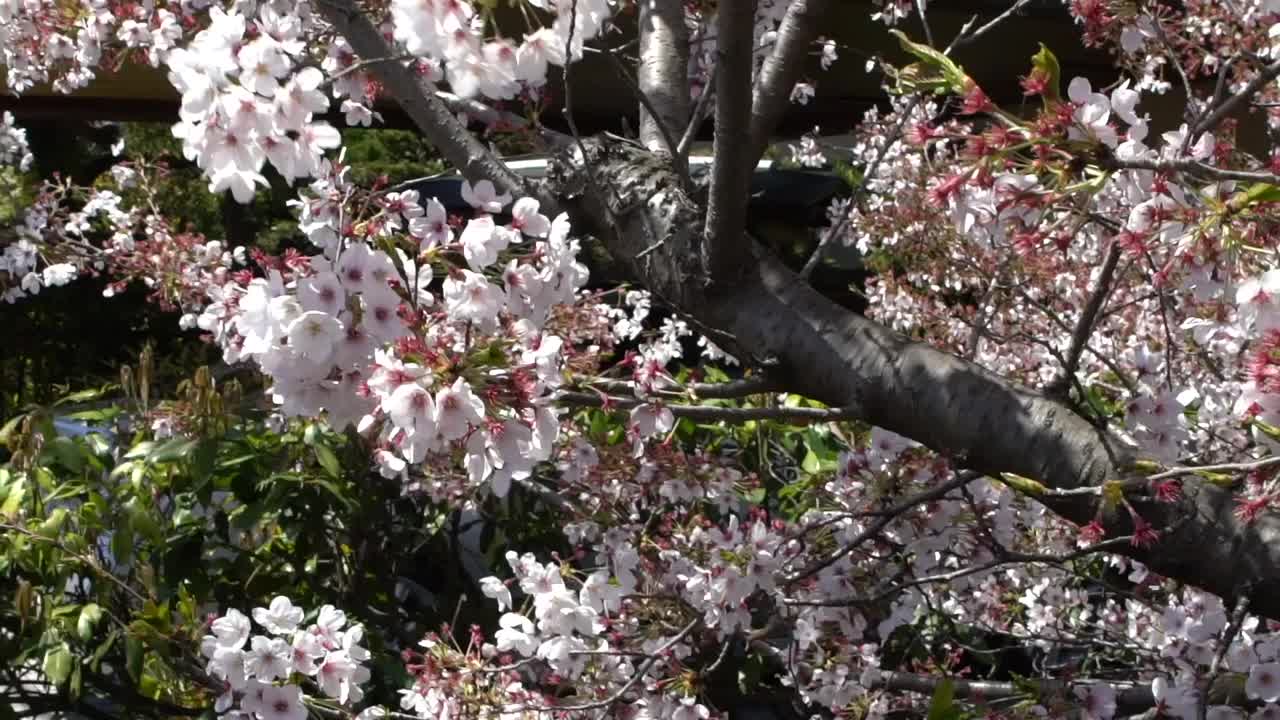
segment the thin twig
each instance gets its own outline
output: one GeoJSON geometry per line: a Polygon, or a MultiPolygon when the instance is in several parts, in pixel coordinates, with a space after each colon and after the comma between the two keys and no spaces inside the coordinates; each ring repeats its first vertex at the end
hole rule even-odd
{"type": "MultiPolygon", "coordinates": [[[[1208,672],[1208,678],[1205,684],[1206,690],[1214,687],[1220,673],[1220,668],[1229,650],[1231,643],[1240,629],[1246,616],[1249,603],[1247,594],[1242,594],[1236,602],[1228,626],[1224,628],[1218,639],[1219,647],[1212,660],[1208,672]]],[[[1203,692],[1198,703],[1197,712],[1198,720],[1206,720],[1209,701],[1209,692],[1203,692]]]]}
{"type": "MultiPolygon", "coordinates": [[[[616,53],[607,53],[612,65],[628,86],[658,128],[667,151],[676,159],[680,157],[678,149],[680,145],[671,134],[671,130],[661,118],[648,96],[631,75],[616,53]]],[[[680,174],[687,175],[687,171],[680,174]]]]}
{"type": "Polygon", "coordinates": [[[867,192],[867,187],[892,147],[900,140],[905,124],[923,96],[917,95],[911,98],[901,112],[895,127],[885,139],[885,143],[867,168],[849,200],[848,208],[825,234],[802,268],[799,274],[802,279],[808,279],[820,261],[828,245],[837,237],[842,234],[856,206],[857,201],[867,192]]]}
{"type": "Polygon", "coordinates": [[[650,667],[663,657],[665,653],[681,641],[700,624],[701,618],[695,618],[686,625],[674,636],[653,651],[652,655],[635,670],[631,678],[617,691],[603,700],[575,705],[515,708],[516,711],[566,713],[611,707],[644,678],[650,667]]]}
{"type": "Polygon", "coordinates": [[[980,473],[965,470],[948,482],[913,496],[896,505],[882,517],[844,546],[827,557],[810,564],[785,581],[786,586],[791,586],[816,574],[852,552],[865,541],[877,535],[901,514],[917,506],[941,498],[951,491],[961,487],[981,477],[980,473]]]}
{"type": "Polygon", "coordinates": [[[1198,123],[1188,135],[1192,142],[1202,134],[1212,130],[1224,119],[1240,105],[1263,88],[1273,80],[1280,76],[1280,60],[1276,60],[1264,68],[1242,89],[1221,103],[1198,123]]]}
{"type": "Polygon", "coordinates": [[[915,0],[915,5],[918,16],[921,22],[926,41],[929,46],[933,46],[934,42],[932,30],[926,14],[925,4],[927,0],[915,0]]]}
{"type": "Polygon", "coordinates": [[[1015,553],[1007,553],[998,558],[976,565],[951,571],[918,578],[883,589],[870,596],[849,599],[833,600],[785,600],[784,604],[794,606],[839,607],[873,604],[890,596],[911,588],[927,584],[946,583],[971,575],[990,570],[1006,565],[1018,563],[1060,564],[1094,553],[1108,551],[1112,548],[1130,543],[1133,536],[1121,536],[1108,539],[1062,555],[1015,553]]]}
{"type": "Polygon", "coordinates": [[[1211,472],[1215,473],[1242,472],[1246,473],[1270,467],[1274,465],[1280,464],[1280,456],[1273,456],[1264,459],[1245,463],[1237,463],[1197,466],[1190,466],[1174,468],[1151,475],[1145,477],[1146,481],[1158,481],[1181,476],[1211,472]]]}
{"type": "MultiPolygon", "coordinates": [[[[704,422],[723,422],[738,423],[759,420],[774,420],[804,422],[829,422],[854,419],[860,416],[857,408],[762,407],[751,407],[737,408],[663,403],[662,407],[671,411],[674,416],[704,422]]],[[[625,411],[648,403],[634,398],[616,397],[569,391],[562,391],[556,397],[557,401],[571,405],[594,407],[612,407],[625,411]]]]}
{"type": "Polygon", "coordinates": [[[1059,376],[1046,387],[1046,392],[1052,394],[1054,390],[1063,391],[1077,370],[1085,348],[1094,329],[1105,300],[1109,293],[1121,253],[1120,245],[1113,240],[1108,249],[1101,272],[1073,331],[1071,343],[1066,354],[1064,366],[1059,376]]]}
{"type": "Polygon", "coordinates": [[[360,60],[334,74],[327,79],[326,84],[331,84],[342,78],[363,70],[368,67],[382,63],[393,62],[402,62],[416,59],[416,56],[410,53],[366,59],[360,60]]]}
{"type": "Polygon", "coordinates": [[[33,540],[49,544],[83,563],[100,576],[116,585],[136,600],[144,604],[148,602],[147,598],[109,571],[101,566],[96,559],[79,553],[71,549],[55,538],[47,537],[20,526],[7,523],[0,523],[0,530],[6,530],[21,534],[33,540]]]}
{"type": "MultiPolygon", "coordinates": [[[[657,394],[665,394],[674,397],[682,397],[688,394],[704,399],[733,399],[758,394],[778,391],[781,387],[772,381],[760,376],[755,376],[719,383],[686,383],[669,391],[659,390],[657,394]]],[[[636,386],[631,381],[596,378],[581,383],[578,387],[596,389],[609,393],[634,393],[636,386]]]]}
{"type": "Polygon", "coordinates": [[[705,121],[710,99],[714,96],[714,86],[718,69],[718,64],[712,67],[708,80],[694,108],[687,126],[676,148],[676,155],[686,163],[692,145],[701,126],[705,121]]]}
{"type": "MultiPolygon", "coordinates": [[[[1024,679],[1014,682],[984,681],[956,678],[936,677],[895,671],[882,673],[878,684],[882,689],[932,695],[943,681],[950,682],[955,698],[980,698],[986,701],[1001,699],[1026,697],[1032,692],[1041,696],[1067,695],[1071,687],[1084,687],[1104,681],[1077,677],[1070,681],[1024,679]]],[[[1149,684],[1120,684],[1105,680],[1110,685],[1121,685],[1116,700],[1118,708],[1130,709],[1145,708],[1156,704],[1149,684]]]]}
{"type": "Polygon", "coordinates": [[[1179,160],[1163,160],[1157,161],[1137,159],[1114,161],[1111,166],[1120,169],[1148,170],[1158,172],[1179,172],[1209,180],[1232,180],[1248,182],[1257,182],[1280,185],[1280,175],[1270,172],[1233,170],[1214,167],[1199,161],[1187,159],[1179,160]]]}
{"type": "Polygon", "coordinates": [[[949,55],[954,50],[976,41],[1015,14],[1028,4],[1031,0],[1018,0],[1003,12],[973,32],[966,32],[973,21],[965,25],[944,52],[949,55]]]}

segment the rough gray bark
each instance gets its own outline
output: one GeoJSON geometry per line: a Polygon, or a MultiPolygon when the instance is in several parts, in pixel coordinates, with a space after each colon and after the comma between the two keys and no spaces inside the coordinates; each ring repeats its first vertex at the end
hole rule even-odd
{"type": "Polygon", "coordinates": [[[639,140],[652,152],[674,152],[675,148],[667,146],[666,138],[679,138],[688,121],[690,110],[690,90],[688,80],[689,36],[684,17],[683,0],[641,0],[637,3],[640,29],[640,60],[637,71],[637,83],[640,90],[648,99],[657,116],[651,115],[645,107],[640,108],[639,140]]]}
{"type": "MultiPolygon", "coordinates": [[[[615,258],[631,258],[632,272],[656,295],[686,314],[704,333],[745,360],[765,369],[779,389],[808,396],[834,407],[859,408],[863,420],[907,436],[951,457],[960,466],[990,474],[1016,473],[1060,491],[1093,486],[1128,475],[1130,461],[1124,449],[1058,401],[1015,386],[976,365],[905,338],[826,299],[782,263],[745,237],[740,238],[741,268],[733,283],[714,283],[702,261],[704,207],[684,192],[668,159],[609,140],[587,140],[583,158],[573,149],[558,162],[545,186],[528,189],[548,207],[568,209],[579,232],[595,235],[615,258]]],[[[1181,502],[1160,504],[1133,499],[1135,506],[1161,533],[1159,542],[1150,548],[1126,547],[1125,552],[1160,573],[1228,598],[1247,597],[1252,611],[1280,620],[1280,518],[1271,512],[1246,525],[1235,517],[1232,494],[1212,485],[1190,481],[1181,502]]],[[[488,178],[507,191],[521,191],[520,182],[453,118],[428,88],[396,63],[377,63],[372,70],[442,153],[472,179],[488,178]]],[[[329,0],[318,6],[363,57],[384,57],[392,53],[379,33],[356,9],[353,0],[329,0]]],[[[1056,512],[1080,524],[1093,519],[1098,498],[1080,495],[1069,497],[1038,497],[1056,512]]],[[[1127,536],[1133,527],[1123,511],[1104,520],[1109,533],[1127,536]]],[[[765,115],[758,93],[752,119],[765,115]]]]}
{"type": "MultiPolygon", "coordinates": [[[[1126,449],[1059,401],[1009,383],[977,365],[906,338],[823,297],[777,259],[744,238],[743,250],[754,254],[733,284],[709,285],[698,275],[701,238],[690,221],[701,212],[695,201],[683,196],[665,170],[621,148],[594,144],[592,158],[601,176],[612,178],[615,197],[607,210],[603,199],[583,194],[575,205],[581,227],[592,227],[616,257],[635,257],[647,247],[659,246],[632,265],[634,273],[657,295],[689,315],[701,327],[743,359],[766,368],[771,379],[787,389],[837,407],[858,408],[861,419],[913,439],[951,458],[957,465],[989,474],[1011,473],[1037,480],[1050,490],[1072,490],[1133,476],[1132,459],[1126,449]]],[[[1152,570],[1230,599],[1247,595],[1253,612],[1280,619],[1280,519],[1269,513],[1246,525],[1235,517],[1232,493],[1206,483],[1186,482],[1183,500],[1173,504],[1130,500],[1148,522],[1160,530],[1160,541],[1150,548],[1125,546],[1122,552],[1148,565],[1152,570]]],[[[1036,497],[1057,513],[1081,525],[1094,519],[1099,498],[1089,495],[1061,497],[1036,497]]],[[[1128,535],[1133,529],[1128,515],[1122,510],[1103,519],[1109,534],[1128,535]]]]}
{"type": "Polygon", "coordinates": [[[750,124],[750,143],[747,147],[747,155],[754,163],[762,156],[770,138],[790,103],[791,91],[801,78],[812,43],[817,36],[820,23],[832,0],[792,0],[778,29],[775,44],[763,63],[755,84],[750,124]]]}
{"type": "Polygon", "coordinates": [[[755,0],[726,0],[720,3],[716,18],[717,56],[714,157],[706,220],[702,262],[708,273],[702,280],[732,284],[743,259],[742,247],[750,182],[757,159],[741,151],[748,145],[751,104],[751,82],[755,0]]]}

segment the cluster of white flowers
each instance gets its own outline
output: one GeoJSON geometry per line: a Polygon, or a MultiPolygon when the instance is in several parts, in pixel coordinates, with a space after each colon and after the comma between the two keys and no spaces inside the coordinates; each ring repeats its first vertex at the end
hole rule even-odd
{"type": "Polygon", "coordinates": [[[1172,463],[1177,461],[1181,454],[1183,445],[1190,437],[1187,419],[1183,411],[1197,396],[1190,388],[1179,393],[1158,389],[1164,378],[1153,378],[1151,383],[1140,385],[1143,393],[1129,403],[1125,418],[1126,428],[1145,456],[1164,462],[1172,463]]]}
{"type": "MultiPolygon", "coordinates": [[[[1237,327],[1241,336],[1254,339],[1246,366],[1246,379],[1240,386],[1240,393],[1233,408],[1236,416],[1251,418],[1275,427],[1280,427],[1280,356],[1277,352],[1280,347],[1280,269],[1273,268],[1240,284],[1236,293],[1237,327]]],[[[1280,441],[1256,424],[1253,429],[1253,439],[1274,451],[1280,448],[1280,441]]],[[[1275,492],[1274,479],[1267,490],[1275,492]]]]}
{"type": "Polygon", "coordinates": [[[307,13],[278,12],[265,3],[252,20],[235,12],[224,12],[216,6],[209,10],[209,24],[184,47],[172,50],[165,58],[171,84],[182,94],[180,121],[172,130],[182,140],[185,157],[196,161],[209,178],[211,192],[230,190],[239,202],[249,202],[257,186],[267,185],[261,171],[267,161],[288,181],[316,174],[325,151],[340,146],[340,135],[329,123],[312,121],[315,114],[328,110],[330,97],[321,89],[325,75],[316,67],[299,67],[306,44],[300,39],[307,13]]]}
{"type": "Polygon", "coordinates": [[[811,132],[804,134],[798,143],[789,143],[787,147],[790,155],[790,161],[797,166],[805,168],[825,168],[829,163],[828,159],[819,142],[820,129],[816,128],[811,132]]]}
{"type": "MultiPolygon", "coordinates": [[[[547,662],[554,672],[568,678],[576,678],[584,669],[587,657],[584,652],[590,649],[608,650],[607,644],[598,640],[605,628],[604,617],[618,614],[622,594],[634,589],[611,584],[608,571],[597,571],[586,578],[576,593],[567,586],[559,563],[540,564],[530,553],[520,556],[512,551],[505,555],[521,591],[533,600],[533,621],[519,613],[507,612],[501,617],[495,638],[497,652],[515,652],[524,657],[537,657],[547,662]]],[[[483,592],[498,602],[500,611],[512,609],[512,597],[505,583],[492,576],[481,580],[483,592]]]]}
{"type": "Polygon", "coordinates": [[[44,287],[55,287],[67,284],[77,276],[78,270],[75,265],[63,262],[46,264],[43,268],[38,268],[40,261],[39,245],[35,241],[39,239],[38,229],[42,219],[37,215],[28,214],[24,223],[17,225],[18,239],[6,245],[0,253],[0,271],[20,280],[15,284],[8,286],[0,297],[7,303],[13,303],[22,298],[36,294],[44,287]]]}
{"type": "MultiPolygon", "coordinates": [[[[338,212],[331,199],[347,181],[342,175],[318,179],[312,186],[313,198],[302,201],[302,228],[325,251],[294,271],[287,267],[243,284],[231,280],[210,290],[211,301],[196,321],[221,343],[227,362],[252,360],[272,379],[272,395],[286,416],[325,416],[334,428],[356,423],[362,432],[379,429],[376,462],[386,477],[405,476],[408,465],[447,455],[455,447],[464,448],[470,489],[489,480],[494,493],[504,496],[512,481],[528,477],[535,463],[549,458],[560,425],[550,401],[560,383],[561,339],[543,330],[556,306],[575,303],[588,271],[575,259],[579,248],[564,214],[552,220],[538,213],[538,201],[522,197],[511,208],[512,222],[501,226],[493,217],[512,202],[486,181],[464,187],[464,195],[478,211],[455,237],[437,200],[420,201],[415,191],[382,196],[377,232],[385,236],[406,234],[419,245],[424,260],[459,250],[467,265],[445,271],[440,299],[432,292],[433,266],[398,250],[396,259],[362,239],[339,240],[338,212]],[[527,247],[527,254],[509,259],[497,284],[484,273],[495,271],[500,252],[527,247]]],[[[441,486],[432,491],[443,498],[462,488],[441,486]]]]}
{"type": "Polygon", "coordinates": [[[29,170],[34,158],[29,149],[25,130],[16,126],[14,118],[11,112],[5,111],[0,117],[0,166],[7,166],[14,167],[21,171],[29,170]]]}
{"type": "MultiPolygon", "coordinates": [[[[1101,262],[1110,244],[1121,243],[1126,251],[1149,252],[1170,295],[1162,303],[1176,302],[1180,320],[1126,283],[1111,302],[1133,308],[1124,314],[1102,316],[1081,366],[1086,378],[1103,378],[1113,371],[1098,357],[1159,358],[1170,351],[1150,351],[1148,347],[1168,345],[1172,329],[1180,329],[1217,363],[1232,366],[1247,332],[1232,320],[1230,308],[1219,308],[1229,282],[1212,251],[1202,250],[1201,227],[1190,218],[1209,207],[1205,198],[1221,198],[1239,191],[1227,183],[1194,188],[1149,169],[1125,169],[1107,174],[1099,183],[1071,187],[1100,215],[1117,219],[1111,227],[1075,221],[1077,207],[1044,201],[1063,191],[1051,175],[1037,172],[1033,165],[1013,165],[1003,172],[976,171],[965,154],[979,156],[1013,146],[1037,130],[1034,124],[991,128],[981,132],[960,123],[938,129],[922,114],[908,119],[907,142],[885,147],[896,139],[872,134],[860,147],[857,154],[868,162],[885,155],[868,187],[867,212],[855,207],[847,217],[840,208],[832,223],[845,222],[852,230],[847,237],[865,251],[925,236],[931,211],[905,205],[902,197],[922,198],[948,216],[960,242],[943,245],[952,272],[941,278],[926,270],[910,270],[903,277],[879,277],[871,290],[874,316],[899,330],[915,332],[925,316],[947,329],[936,336],[966,351],[974,336],[974,321],[962,321],[939,298],[939,289],[984,293],[993,272],[1037,278],[1013,282],[1023,288],[998,302],[979,305],[975,316],[994,337],[1027,331],[1027,321],[1042,312],[1055,313],[1040,336],[1057,336],[1056,347],[1033,343],[1017,354],[997,350],[1002,344],[977,345],[975,359],[995,371],[1039,385],[1055,381],[1072,338],[1060,330],[1076,324],[1091,291],[1100,282],[1101,262]],[[918,162],[920,146],[929,147],[937,157],[955,157],[927,172],[928,196],[923,198],[918,162]],[[971,138],[968,149],[946,145],[956,137],[971,138]],[[1058,259],[1045,260],[1052,242],[1060,242],[1058,259]],[[1056,268],[1042,278],[1033,275],[1039,266],[1056,268]],[[886,210],[902,218],[901,222],[884,222],[886,210]],[[1032,259],[1028,264],[1007,265],[1012,257],[1032,259]],[[1052,281],[1049,294],[1036,283],[1052,281]],[[1052,233],[1073,223],[1071,233],[1052,233]]],[[[1230,421],[1232,400],[1239,394],[1238,385],[1229,375],[1190,387],[1183,366],[1148,373],[1126,360],[1140,372],[1124,385],[1127,434],[1147,457],[1175,461],[1194,442],[1208,438],[1206,426],[1230,421]],[[1201,417],[1193,424],[1186,413],[1193,408],[1201,417]]],[[[1193,138],[1187,126],[1161,134],[1148,146],[1148,118],[1138,113],[1139,93],[1123,82],[1105,94],[1094,91],[1087,79],[1076,78],[1069,83],[1063,105],[1054,107],[1071,140],[1106,145],[1124,163],[1209,162],[1217,140],[1207,132],[1193,138]]]]}
{"type": "Polygon", "coordinates": [[[225,687],[215,704],[215,711],[225,720],[304,720],[308,715],[302,684],[307,683],[338,703],[355,705],[364,697],[361,687],[371,676],[364,664],[370,654],[361,644],[365,632],[361,624],[348,625],[345,613],[330,605],[321,606],[313,624],[303,627],[305,612],[286,597],[278,596],[266,607],[255,608],[251,615],[264,634],[252,634],[253,628],[249,618],[234,608],[211,622],[210,633],[202,640],[201,653],[208,660],[207,673],[225,687]]]}
{"type": "Polygon", "coordinates": [[[44,286],[54,287],[66,284],[75,278],[78,272],[76,266],[66,263],[56,263],[47,265],[37,273],[38,252],[35,244],[25,237],[5,246],[0,256],[0,272],[7,272],[13,277],[22,278],[18,284],[8,287],[2,296],[5,302],[12,303],[23,297],[37,294],[44,286]]]}
{"type": "Polygon", "coordinates": [[[518,93],[522,83],[536,87],[544,84],[549,65],[563,66],[566,60],[576,61],[581,58],[585,42],[600,34],[611,13],[610,0],[530,0],[531,6],[556,14],[552,26],[537,29],[525,35],[519,46],[504,38],[485,39],[486,22],[470,1],[463,0],[447,3],[423,3],[412,0],[395,0],[391,5],[395,39],[403,44],[409,53],[429,59],[436,66],[443,66],[444,75],[454,93],[464,97],[479,95],[495,99],[510,99],[518,93]]]}

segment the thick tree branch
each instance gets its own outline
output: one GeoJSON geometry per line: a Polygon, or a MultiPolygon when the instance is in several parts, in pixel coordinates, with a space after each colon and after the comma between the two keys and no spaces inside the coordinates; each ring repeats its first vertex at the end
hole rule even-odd
{"type": "MultiPolygon", "coordinates": [[[[742,237],[720,237],[748,258],[733,282],[710,288],[702,260],[701,207],[681,191],[669,163],[656,163],[644,151],[605,140],[585,140],[583,157],[561,157],[550,170],[545,206],[564,206],[578,229],[601,237],[614,257],[631,259],[633,271],[653,293],[683,312],[703,332],[745,361],[764,368],[784,388],[836,407],[859,407],[862,419],[915,440],[947,456],[961,466],[994,476],[1006,472],[1037,480],[1048,488],[1069,490],[1133,476],[1130,451],[1055,400],[1010,384],[983,368],[904,337],[825,298],[775,258],[742,237]],[[603,187],[584,181],[583,164],[592,166],[603,187]]],[[[1155,571],[1232,600],[1245,593],[1254,612],[1280,620],[1280,516],[1267,512],[1247,524],[1237,517],[1232,493],[1207,483],[1184,483],[1184,494],[1178,502],[1160,503],[1133,498],[1131,503],[1160,533],[1153,546],[1121,549],[1155,571]]],[[[394,62],[374,67],[374,72],[443,154],[474,178],[488,178],[505,190],[522,190],[520,181],[454,119],[429,87],[394,62]]],[[[361,56],[380,57],[391,54],[380,34],[349,0],[326,0],[320,7],[361,56]]],[[[1086,494],[1042,499],[1056,513],[1082,525],[1097,517],[1097,499],[1086,494]]],[[[1132,522],[1125,512],[1103,518],[1110,536],[1132,535],[1132,522]]]]}
{"type": "Polygon", "coordinates": [[[641,106],[639,135],[641,143],[651,151],[675,154],[677,133],[688,123],[690,99],[688,76],[689,37],[682,0],[642,0],[638,3],[640,55],[636,83],[646,101],[641,106]]]}
{"type": "MultiPolygon", "coordinates": [[[[473,98],[465,98],[443,91],[438,91],[436,95],[449,110],[456,113],[465,115],[468,119],[482,124],[491,128],[500,128],[516,130],[529,127],[529,120],[522,116],[511,112],[502,111],[473,98]]],[[[567,145],[567,138],[560,137],[557,145],[562,146],[567,145]]]]}
{"type": "MultiPolygon", "coordinates": [[[[686,313],[696,324],[719,332],[717,343],[749,362],[768,368],[769,376],[787,389],[835,407],[859,407],[860,419],[909,437],[951,458],[957,465],[993,476],[1006,472],[1036,480],[1051,490],[1074,490],[1134,476],[1132,451],[1055,399],[1012,385],[979,366],[904,337],[825,298],[764,250],[742,241],[755,255],[733,285],[710,293],[693,272],[699,237],[688,225],[697,207],[678,195],[673,178],[620,147],[596,144],[593,152],[602,176],[615,179],[614,192],[631,199],[613,210],[614,225],[602,223],[604,200],[584,197],[578,208],[582,227],[593,226],[615,257],[634,257],[651,244],[651,231],[664,240],[659,248],[634,263],[634,271],[652,292],[686,313]]],[[[1154,571],[1233,600],[1253,580],[1248,595],[1252,609],[1265,616],[1280,618],[1280,517],[1268,512],[1247,525],[1236,516],[1232,493],[1207,483],[1185,483],[1183,499],[1164,504],[1133,497],[1131,504],[1160,534],[1150,547],[1126,545],[1116,550],[1143,562],[1154,571]]],[[[1098,500],[1092,493],[1038,497],[1055,512],[1083,526],[1098,517],[1098,500]]],[[[1109,537],[1133,535],[1133,523],[1126,512],[1102,518],[1109,537]]]]}
{"type": "Polygon", "coordinates": [[[726,0],[719,5],[716,21],[718,36],[715,112],[714,158],[703,248],[703,265],[710,275],[705,280],[722,284],[731,283],[745,256],[741,251],[751,179],[756,160],[742,151],[749,140],[749,115],[751,103],[752,50],[755,0],[726,0]]]}
{"type": "Polygon", "coordinates": [[[748,162],[753,166],[762,156],[770,138],[790,103],[791,93],[796,83],[801,79],[809,49],[817,35],[822,16],[831,4],[831,0],[792,0],[780,24],[774,48],[762,65],[753,93],[750,124],[750,138],[745,155],[748,162]]]}

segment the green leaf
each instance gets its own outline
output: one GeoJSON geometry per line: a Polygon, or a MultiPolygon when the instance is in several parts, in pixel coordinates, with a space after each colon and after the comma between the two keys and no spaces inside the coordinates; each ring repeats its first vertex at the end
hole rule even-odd
{"type": "Polygon", "coordinates": [[[65,419],[79,420],[94,423],[109,422],[122,414],[123,410],[117,407],[109,407],[107,408],[79,411],[60,416],[65,419]]]}
{"type": "Polygon", "coordinates": [[[98,388],[82,390],[65,396],[54,403],[54,407],[67,404],[94,401],[102,397],[115,389],[117,386],[108,384],[98,388]]]}
{"type": "Polygon", "coordinates": [[[218,445],[216,441],[206,439],[200,441],[192,454],[191,463],[192,477],[196,484],[197,489],[203,486],[212,476],[217,459],[218,445]]]}
{"type": "Polygon", "coordinates": [[[765,672],[764,662],[760,656],[754,653],[745,660],[737,674],[738,691],[745,695],[751,695],[758,689],[765,672]]]}
{"type": "Polygon", "coordinates": [[[135,682],[139,682],[141,678],[144,654],[144,646],[142,642],[139,638],[132,636],[127,636],[125,641],[126,659],[126,669],[129,675],[135,682]]]}
{"type": "Polygon", "coordinates": [[[92,638],[94,629],[102,616],[102,609],[95,603],[89,603],[82,607],[77,624],[77,633],[81,639],[87,641],[92,638]]]}
{"type": "Polygon", "coordinates": [[[318,441],[314,446],[315,455],[321,466],[330,477],[337,479],[341,477],[341,464],[335,454],[328,446],[318,441]]]}
{"type": "Polygon", "coordinates": [[[1231,208],[1238,211],[1259,203],[1280,202],[1280,186],[1259,182],[1251,185],[1241,193],[1233,197],[1231,201],[1231,208]]]}
{"type": "Polygon", "coordinates": [[[954,702],[954,684],[950,678],[944,678],[937,687],[932,698],[926,720],[953,720],[958,717],[959,712],[954,702]]]}
{"type": "Polygon", "coordinates": [[[20,622],[24,627],[35,611],[38,597],[31,583],[24,579],[19,579],[17,588],[14,594],[14,606],[17,611],[20,622]]]}
{"type": "Polygon", "coordinates": [[[131,527],[127,521],[116,529],[111,538],[110,544],[112,556],[117,562],[124,563],[129,562],[133,555],[134,542],[133,541],[133,532],[131,527]]]}
{"type": "Polygon", "coordinates": [[[10,520],[19,510],[25,495],[27,482],[25,478],[19,478],[7,487],[7,493],[2,504],[0,504],[0,516],[10,520]]]}
{"type": "Polygon", "coordinates": [[[89,451],[98,456],[104,456],[110,453],[111,447],[110,443],[99,433],[89,433],[82,438],[89,451]]]}
{"type": "Polygon", "coordinates": [[[801,465],[803,471],[811,475],[819,472],[821,467],[821,462],[819,456],[811,449],[809,449],[801,465]]]}
{"type": "Polygon", "coordinates": [[[10,438],[21,422],[26,416],[26,414],[19,414],[7,421],[0,429],[0,445],[7,445],[10,438]]]}
{"type": "Polygon", "coordinates": [[[155,447],[146,457],[147,461],[151,463],[158,463],[171,462],[186,456],[200,441],[181,437],[175,437],[155,447]]]}
{"type": "Polygon", "coordinates": [[[1040,49],[1031,59],[1033,68],[1043,74],[1047,80],[1043,96],[1046,103],[1057,102],[1060,98],[1059,90],[1061,77],[1060,66],[1056,56],[1041,42],[1040,49]]]}
{"type": "Polygon", "coordinates": [[[38,530],[39,534],[45,537],[52,538],[56,537],[60,532],[68,516],[68,512],[66,508],[56,508],[41,524],[38,530]]]}
{"type": "Polygon", "coordinates": [[[67,643],[62,642],[46,651],[42,665],[42,671],[52,684],[60,686],[66,682],[72,670],[73,658],[70,648],[67,643]]]}
{"type": "Polygon", "coordinates": [[[83,690],[83,683],[82,666],[78,663],[73,665],[68,691],[69,698],[74,703],[78,701],[82,694],[83,690]]]}
{"type": "Polygon", "coordinates": [[[135,445],[124,455],[124,459],[130,460],[147,457],[153,450],[156,446],[156,443],[152,441],[144,441],[135,445]]]}
{"type": "Polygon", "coordinates": [[[85,449],[72,438],[60,436],[48,441],[42,450],[42,457],[46,457],[74,473],[79,473],[85,466],[85,449]]]}
{"type": "Polygon", "coordinates": [[[160,527],[150,510],[138,497],[129,500],[125,507],[129,524],[132,529],[154,543],[159,544],[163,538],[160,527]]]}
{"type": "Polygon", "coordinates": [[[144,674],[140,680],[138,686],[138,690],[141,695],[154,699],[158,699],[161,687],[159,681],[156,677],[150,674],[144,674]]]}
{"type": "Polygon", "coordinates": [[[1010,473],[1001,473],[1000,480],[1016,491],[1023,494],[1037,496],[1041,496],[1048,492],[1046,487],[1042,484],[1032,479],[1010,473]]]}
{"type": "Polygon", "coordinates": [[[250,453],[219,462],[217,466],[220,469],[227,469],[249,462],[257,460],[259,456],[257,453],[250,453]]]}
{"type": "Polygon", "coordinates": [[[355,503],[350,499],[345,497],[338,485],[331,481],[320,478],[316,478],[309,481],[310,484],[318,485],[330,493],[336,500],[344,505],[349,511],[355,507],[355,503]]]}
{"type": "Polygon", "coordinates": [[[961,67],[944,54],[928,45],[916,43],[908,39],[904,32],[897,30],[889,31],[898,38],[903,49],[920,60],[920,64],[937,74],[932,76],[924,76],[916,72],[910,73],[910,81],[922,87],[929,87],[939,90],[945,89],[957,94],[963,94],[969,79],[961,67]]]}
{"type": "Polygon", "coordinates": [[[95,650],[89,661],[90,669],[95,672],[97,672],[102,660],[120,635],[118,630],[113,630],[107,637],[95,650]]]}

